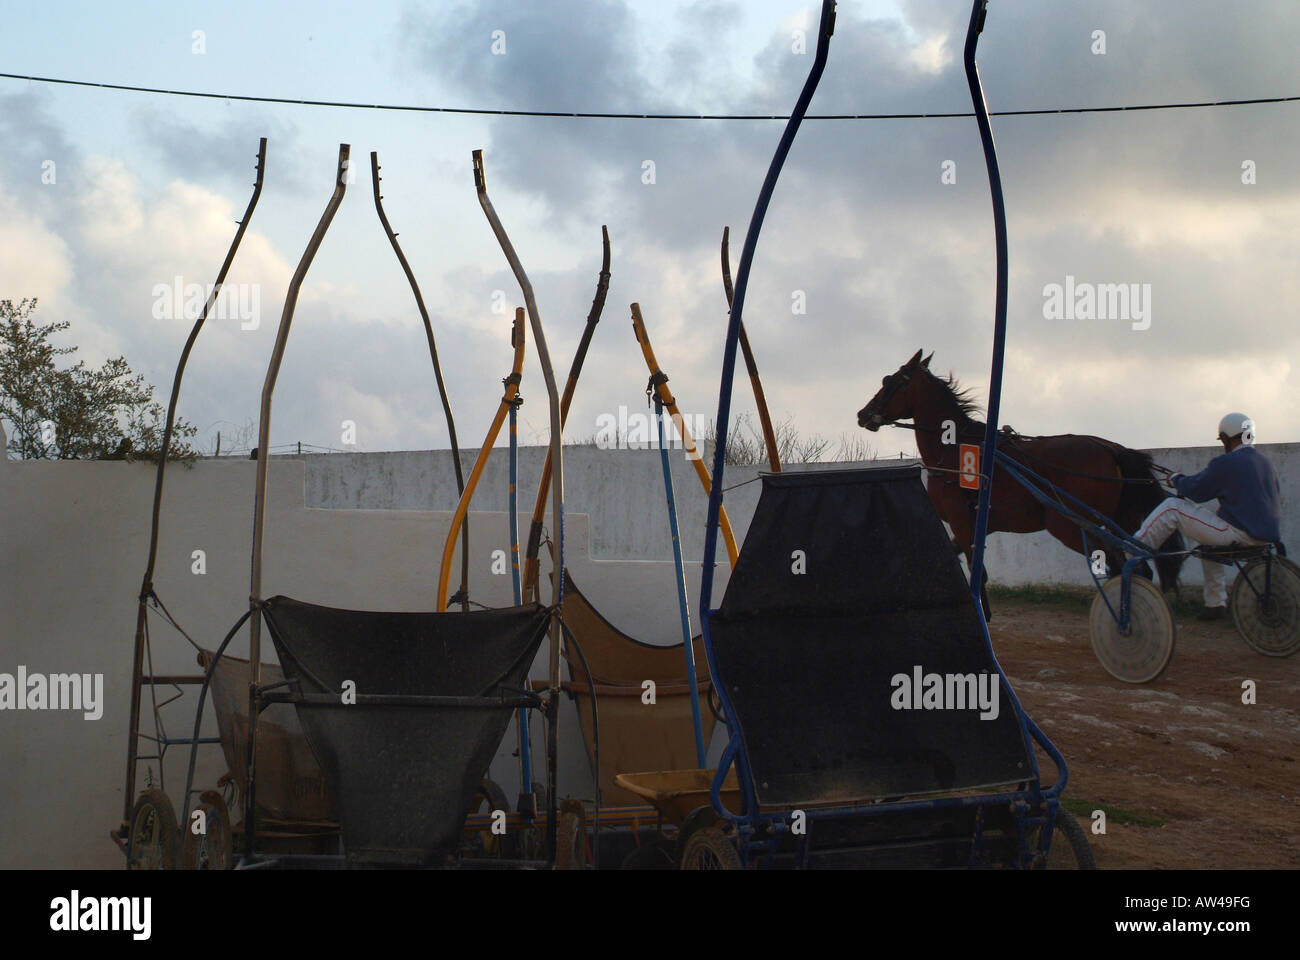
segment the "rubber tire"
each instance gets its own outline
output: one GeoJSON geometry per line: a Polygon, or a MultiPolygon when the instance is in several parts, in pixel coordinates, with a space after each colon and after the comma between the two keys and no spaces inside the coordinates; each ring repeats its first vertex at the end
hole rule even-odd
{"type": "Polygon", "coordinates": [[[1086,831],[1072,813],[1062,806],[1058,806],[1052,844],[1053,851],[1057,848],[1057,844],[1063,839],[1068,843],[1076,870],[1096,870],[1096,865],[1086,831]]]}
{"type": "Polygon", "coordinates": [[[684,847],[680,865],[680,870],[702,870],[706,869],[739,870],[743,868],[738,851],[730,838],[716,826],[701,827],[691,834],[684,847]]]}
{"type": "Polygon", "coordinates": [[[133,808],[127,834],[128,844],[128,869],[154,869],[173,870],[179,867],[181,856],[181,836],[171,801],[163,791],[158,789],[148,789],[141,793],[133,808]],[[136,849],[136,838],[143,825],[142,820],[151,814],[157,819],[152,834],[158,840],[155,847],[156,857],[151,856],[147,862],[140,860],[140,851],[136,849]]]}
{"type": "Polygon", "coordinates": [[[1105,581],[1093,602],[1090,613],[1090,637],[1094,653],[1105,670],[1121,681],[1137,684],[1152,682],[1161,676],[1172,659],[1176,644],[1176,624],[1165,598],[1151,581],[1135,576],[1131,578],[1130,635],[1121,634],[1102,594],[1108,598],[1115,609],[1119,607],[1121,591],[1121,577],[1117,576],[1105,581]],[[1140,644],[1145,654],[1138,663],[1124,664],[1115,654],[1140,644]]]}
{"type": "Polygon", "coordinates": [[[203,836],[194,834],[188,826],[184,832],[181,867],[186,870],[228,870],[233,868],[233,836],[227,808],[220,795],[214,791],[204,791],[195,810],[203,809],[206,819],[206,844],[202,844],[203,836]],[[200,858],[201,848],[206,852],[206,862],[200,858]]]}
{"type": "Polygon", "coordinates": [[[498,810],[509,812],[510,808],[509,802],[503,789],[494,781],[489,778],[484,778],[480,782],[475,798],[476,803],[471,807],[471,813],[481,812],[480,808],[483,802],[487,804],[487,812],[492,813],[498,810]]]}
{"type": "Polygon", "coordinates": [[[722,820],[710,806],[702,806],[696,808],[683,819],[678,831],[675,850],[676,860],[680,862],[685,852],[685,846],[692,834],[698,830],[707,827],[717,825],[722,820]]]}
{"type": "Polygon", "coordinates": [[[1280,645],[1259,645],[1257,636],[1252,636],[1252,626],[1259,623],[1255,618],[1259,601],[1246,578],[1260,570],[1257,587],[1262,588],[1264,559],[1257,559],[1247,564],[1232,585],[1229,606],[1237,631],[1247,645],[1258,654],[1274,657],[1288,657],[1300,650],[1300,567],[1283,557],[1273,557],[1270,591],[1276,597],[1280,583],[1289,583],[1281,592],[1283,602],[1294,625],[1292,636],[1280,645]]]}
{"type": "MultiPolygon", "coordinates": [[[[474,855],[489,859],[514,858],[516,851],[516,839],[507,828],[507,833],[503,836],[478,830],[472,831],[471,846],[474,851],[474,855]]],[[[496,811],[510,812],[509,802],[503,789],[494,781],[489,778],[482,778],[472,802],[470,813],[482,813],[485,805],[488,815],[495,815],[496,811]]]]}

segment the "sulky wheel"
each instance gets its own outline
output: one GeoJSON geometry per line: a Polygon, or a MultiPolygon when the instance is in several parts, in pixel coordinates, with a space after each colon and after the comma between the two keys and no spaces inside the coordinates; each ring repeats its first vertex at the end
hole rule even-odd
{"type": "Polygon", "coordinates": [[[1300,648],[1300,568],[1286,558],[1272,557],[1268,595],[1264,598],[1267,560],[1261,558],[1248,563],[1234,582],[1230,599],[1230,607],[1236,628],[1248,646],[1260,654],[1277,657],[1291,656],[1300,648]]]}
{"type": "Polygon", "coordinates": [[[1086,831],[1073,814],[1062,806],[1058,806],[1052,840],[1046,865],[1047,869],[1066,869],[1095,870],[1096,866],[1086,831]]]}
{"type": "Polygon", "coordinates": [[[742,869],[740,857],[730,838],[717,827],[711,826],[701,828],[692,833],[685,845],[680,866],[681,870],[737,870],[742,869]]]}
{"type": "Polygon", "coordinates": [[[1106,602],[1118,613],[1121,600],[1121,577],[1117,576],[1106,581],[1092,605],[1090,616],[1090,631],[1093,650],[1102,666],[1114,677],[1128,683],[1145,683],[1156,679],[1162,674],[1173,656],[1176,634],[1175,622],[1167,603],[1155,585],[1142,577],[1134,576],[1131,580],[1130,627],[1127,635],[1121,633],[1117,622],[1106,602]]]}
{"type": "Polygon", "coordinates": [[[175,870],[180,862],[181,836],[171,801],[162,790],[150,789],[142,792],[136,802],[132,812],[128,836],[128,869],[175,870]]]}
{"type": "MultiPolygon", "coordinates": [[[[489,778],[482,778],[471,802],[470,814],[485,813],[494,816],[497,811],[509,811],[509,802],[503,789],[494,781],[489,778]]],[[[471,830],[471,847],[475,856],[493,859],[513,854],[513,843],[502,844],[502,840],[510,840],[509,832],[505,838],[488,830],[471,830]]]]}
{"type": "Polygon", "coordinates": [[[586,865],[586,831],[585,810],[580,801],[570,798],[563,803],[559,812],[557,830],[555,870],[583,869],[586,865]]]}
{"type": "Polygon", "coordinates": [[[503,789],[494,781],[485,777],[480,783],[473,800],[470,812],[475,813],[481,812],[492,813],[498,810],[510,811],[509,802],[503,789]]]}
{"type": "Polygon", "coordinates": [[[230,870],[233,865],[233,841],[228,810],[220,794],[215,791],[206,791],[201,795],[199,803],[191,813],[191,821],[184,833],[181,867],[188,870],[230,870]],[[197,811],[203,812],[204,833],[195,833],[197,822],[192,814],[197,811]]]}

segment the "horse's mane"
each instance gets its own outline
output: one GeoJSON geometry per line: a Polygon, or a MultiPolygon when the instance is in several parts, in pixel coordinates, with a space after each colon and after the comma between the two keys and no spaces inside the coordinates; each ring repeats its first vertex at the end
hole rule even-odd
{"type": "Polygon", "coordinates": [[[982,410],[973,395],[973,388],[966,388],[962,386],[951,371],[943,378],[927,370],[929,374],[939,384],[943,386],[962,414],[971,419],[977,419],[982,414],[982,410]]]}

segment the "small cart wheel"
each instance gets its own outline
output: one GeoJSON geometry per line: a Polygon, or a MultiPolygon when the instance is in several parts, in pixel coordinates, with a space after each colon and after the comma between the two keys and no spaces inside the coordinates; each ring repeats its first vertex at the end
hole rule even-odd
{"type": "Polygon", "coordinates": [[[171,870],[176,869],[180,861],[181,836],[171,801],[162,790],[150,789],[141,793],[133,808],[128,836],[128,869],[171,870]]]}
{"type": "MultiPolygon", "coordinates": [[[[509,811],[509,802],[503,789],[494,781],[489,778],[482,778],[471,802],[470,814],[486,813],[494,819],[497,811],[509,811]]],[[[513,853],[513,845],[501,843],[505,838],[489,830],[471,830],[470,845],[475,855],[492,859],[513,853]]]]}
{"type": "Polygon", "coordinates": [[[1052,843],[1049,853],[1047,864],[1047,869],[1065,869],[1096,870],[1096,865],[1086,832],[1074,815],[1062,806],[1058,806],[1052,843]]]}
{"type": "Polygon", "coordinates": [[[1292,656],[1300,647],[1300,568],[1286,558],[1274,557],[1270,561],[1260,558],[1247,564],[1235,581],[1231,592],[1230,607],[1237,630],[1247,645],[1256,652],[1267,656],[1280,657],[1292,656]],[[1268,573],[1268,594],[1265,598],[1266,564],[1271,562],[1271,569],[1268,573]]]}
{"type": "Polygon", "coordinates": [[[730,838],[717,827],[709,826],[695,831],[686,842],[681,861],[681,870],[741,870],[742,866],[739,854],[730,838]]]}
{"type": "Polygon", "coordinates": [[[191,820],[184,832],[181,869],[192,870],[230,870],[233,865],[233,840],[228,810],[220,794],[215,791],[205,791],[201,796],[199,803],[191,813],[191,820]],[[197,811],[203,812],[204,833],[194,833],[196,821],[192,815],[197,811]]]}
{"type": "Polygon", "coordinates": [[[692,834],[700,829],[719,824],[721,819],[711,806],[705,805],[696,808],[683,819],[678,831],[676,842],[675,855],[679,861],[685,852],[685,847],[692,834]]]}
{"type": "Polygon", "coordinates": [[[1100,663],[1112,676],[1129,683],[1145,683],[1155,680],[1163,673],[1173,656],[1176,636],[1176,626],[1167,602],[1153,583],[1137,575],[1131,578],[1129,630],[1127,634],[1121,633],[1112,609],[1118,614],[1121,601],[1121,577],[1115,576],[1103,584],[1091,607],[1090,630],[1092,647],[1100,663]]]}
{"type": "Polygon", "coordinates": [[[581,870],[587,865],[585,811],[580,801],[571,798],[564,802],[559,812],[558,819],[555,864],[556,870],[581,870]]]}
{"type": "Polygon", "coordinates": [[[498,810],[509,811],[510,807],[508,799],[503,789],[494,781],[485,777],[480,783],[472,802],[471,813],[484,812],[483,808],[486,803],[486,813],[492,813],[498,810]]]}

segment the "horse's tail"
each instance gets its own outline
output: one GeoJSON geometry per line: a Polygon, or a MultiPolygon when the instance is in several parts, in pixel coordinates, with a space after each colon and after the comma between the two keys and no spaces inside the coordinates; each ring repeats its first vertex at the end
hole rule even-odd
{"type": "MultiPolygon", "coordinates": [[[[1156,482],[1148,483],[1124,483],[1114,520],[1131,534],[1136,533],[1145,517],[1167,497],[1156,482]]],[[[1152,455],[1112,443],[1113,453],[1122,475],[1126,479],[1155,479],[1152,455]]],[[[1155,562],[1162,589],[1167,591],[1176,589],[1180,570],[1185,558],[1181,555],[1161,558],[1155,562]]],[[[1181,535],[1176,531],[1158,548],[1162,552],[1180,551],[1185,548],[1181,535]]]]}

